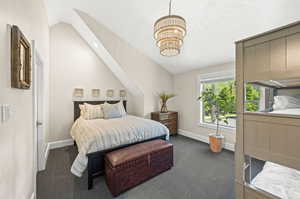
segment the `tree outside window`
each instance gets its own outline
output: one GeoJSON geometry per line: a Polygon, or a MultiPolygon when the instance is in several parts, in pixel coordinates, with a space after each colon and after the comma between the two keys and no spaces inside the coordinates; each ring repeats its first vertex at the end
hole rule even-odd
{"type": "Polygon", "coordinates": [[[236,95],[235,88],[233,80],[227,80],[223,81],[219,81],[208,83],[202,83],[202,94],[208,95],[202,101],[203,106],[202,109],[202,123],[216,124],[216,116],[213,109],[212,101],[218,101],[219,117],[223,120],[219,122],[221,126],[234,127],[236,126],[236,95]]]}
{"type": "MultiPolygon", "coordinates": [[[[202,99],[202,105],[201,109],[202,113],[202,118],[200,122],[210,124],[216,124],[216,114],[213,105],[217,100],[219,111],[218,109],[219,114],[219,118],[221,118],[219,125],[229,127],[236,128],[236,92],[235,87],[234,80],[221,80],[212,82],[202,83],[201,90],[201,96],[206,95],[202,99]]],[[[255,112],[259,110],[259,106],[261,93],[259,86],[252,84],[247,84],[245,87],[245,94],[246,92],[245,101],[245,107],[246,111],[251,112],[255,112]]]]}

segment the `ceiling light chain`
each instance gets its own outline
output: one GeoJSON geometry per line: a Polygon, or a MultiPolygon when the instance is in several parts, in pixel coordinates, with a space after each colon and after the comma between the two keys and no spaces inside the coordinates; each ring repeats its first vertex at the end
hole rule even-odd
{"type": "Polygon", "coordinates": [[[171,10],[172,4],[172,0],[170,0],[169,5],[169,17],[171,14],[171,10]]]}
{"type": "Polygon", "coordinates": [[[154,37],[156,41],[157,45],[160,49],[160,51],[161,55],[166,56],[175,56],[179,54],[180,54],[180,49],[183,44],[183,38],[185,37],[186,33],[186,24],[185,19],[177,15],[171,15],[172,0],[170,0],[169,5],[169,15],[167,16],[162,17],[155,22],[154,27],[154,37]]]}

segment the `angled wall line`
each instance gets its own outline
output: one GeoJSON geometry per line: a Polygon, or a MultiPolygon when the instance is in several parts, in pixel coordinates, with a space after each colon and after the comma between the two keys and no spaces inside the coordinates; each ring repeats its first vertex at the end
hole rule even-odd
{"type": "Polygon", "coordinates": [[[144,94],[142,90],[135,82],[130,79],[120,65],[111,55],[106,49],[102,43],[94,34],[83,20],[78,13],[78,11],[74,9],[72,13],[72,16],[70,20],[71,24],[74,28],[80,35],[89,45],[93,50],[102,60],[113,73],[120,81],[131,94],[135,97],[140,97],[144,96],[144,94]]]}

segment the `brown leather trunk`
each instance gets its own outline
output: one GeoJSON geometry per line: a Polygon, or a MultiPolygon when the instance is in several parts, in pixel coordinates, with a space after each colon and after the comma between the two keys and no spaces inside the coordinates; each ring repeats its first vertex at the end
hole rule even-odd
{"type": "Polygon", "coordinates": [[[145,181],[150,178],[155,176],[169,169],[173,166],[173,145],[162,140],[155,140],[153,141],[147,142],[132,146],[116,151],[107,154],[105,164],[106,177],[106,181],[107,185],[113,196],[117,196],[121,193],[145,181]]]}

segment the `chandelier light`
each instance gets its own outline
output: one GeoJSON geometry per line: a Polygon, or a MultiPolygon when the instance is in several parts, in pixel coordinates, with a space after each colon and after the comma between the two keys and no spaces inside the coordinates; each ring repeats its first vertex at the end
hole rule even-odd
{"type": "Polygon", "coordinates": [[[171,15],[171,12],[172,0],[170,0],[169,7],[169,15],[160,18],[155,22],[154,27],[154,37],[156,41],[157,46],[160,48],[160,54],[164,56],[175,56],[180,54],[180,49],[183,44],[183,38],[185,37],[186,33],[186,23],[185,19],[177,15],[171,15]]]}

